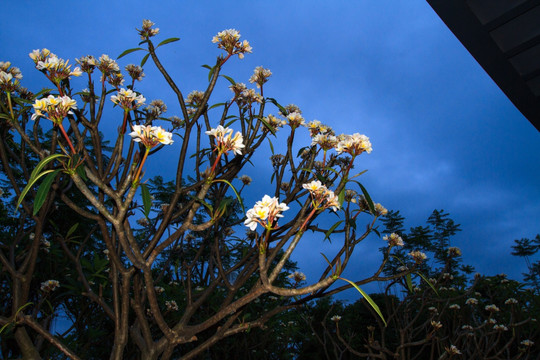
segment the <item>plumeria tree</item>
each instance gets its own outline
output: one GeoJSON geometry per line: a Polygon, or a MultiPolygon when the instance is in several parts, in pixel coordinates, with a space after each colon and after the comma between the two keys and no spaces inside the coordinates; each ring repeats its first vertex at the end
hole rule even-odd
{"type": "MultiPolygon", "coordinates": [[[[212,40],[223,52],[209,69],[207,89],[186,95],[161,63],[156,49],[179,39],[170,37],[156,45],[153,38],[160,32],[150,20],[143,20],[140,47],[127,50],[117,58],[144,53],[140,65],[127,65],[124,72],[109,55],[78,57],[76,68],[45,48],[30,53],[31,61],[53,86],[34,93],[22,87],[20,71],[8,62],[0,63],[0,146],[3,228],[0,247],[1,349],[3,357],[94,359],[140,358],[145,359],[194,358],[203,354],[222,339],[263,327],[277,315],[311,301],[355,286],[370,303],[376,315],[382,315],[378,307],[359,286],[372,281],[395,279],[408,273],[381,275],[391,249],[404,244],[389,240],[385,260],[362,279],[348,279],[334,286],[351,260],[357,245],[375,230],[377,219],[387,212],[382,205],[374,203],[354,172],[354,164],[373,149],[367,135],[336,135],[331,128],[317,121],[306,122],[298,106],[284,106],[262,92],[272,72],[259,66],[249,80],[254,89],[221,74],[228,62],[252,52],[250,44],[234,29],[219,32],[212,40]],[[299,241],[333,240],[339,249],[320,258],[324,270],[315,278],[295,271],[291,259],[299,241]],[[167,107],[160,99],[148,102],[135,86],[144,78],[143,67],[150,59],[175,95],[181,113],[167,118],[167,107]],[[264,151],[269,143],[273,175],[264,192],[247,191],[252,180],[241,172],[251,167],[255,151],[264,151]],[[173,148],[176,171],[150,176],[150,163],[159,163],[162,151],[173,148]],[[217,85],[225,82],[232,91],[231,99],[211,105],[209,99],[217,85]],[[103,122],[117,116],[118,131],[103,134],[103,122]],[[341,219],[330,227],[317,219],[333,211],[341,219]],[[311,134],[311,143],[297,145],[295,139],[301,131],[311,134]],[[274,153],[273,138],[283,138],[283,153],[274,153]]],[[[411,253],[417,264],[422,262],[422,253],[411,253]]]]}

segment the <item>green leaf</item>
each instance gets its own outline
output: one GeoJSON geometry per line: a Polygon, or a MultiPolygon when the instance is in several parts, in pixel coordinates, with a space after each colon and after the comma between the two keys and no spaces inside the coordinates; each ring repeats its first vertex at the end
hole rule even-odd
{"type": "Polygon", "coordinates": [[[213,68],[206,64],[200,66],[208,69],[210,70],[213,68]]]}
{"type": "Polygon", "coordinates": [[[217,65],[213,67],[212,67],[209,72],[208,77],[208,81],[210,81],[217,65]]]}
{"type": "Polygon", "coordinates": [[[144,213],[144,214],[147,219],[150,212],[152,203],[150,192],[146,184],[140,184],[142,196],[144,213]]]}
{"type": "Polygon", "coordinates": [[[217,107],[226,105],[226,103],[217,103],[213,105],[208,108],[208,110],[213,109],[211,108],[215,108],[217,107]]]}
{"type": "Polygon", "coordinates": [[[263,117],[258,117],[265,127],[275,136],[276,136],[276,133],[274,128],[266,121],[265,121],[263,117]]]}
{"type": "Polygon", "coordinates": [[[140,64],[141,67],[143,67],[147,61],[150,55],[150,53],[147,53],[143,58],[140,64]]]}
{"type": "Polygon", "coordinates": [[[224,75],[220,75],[229,81],[232,85],[236,85],[236,83],[231,77],[224,75]]]}
{"type": "Polygon", "coordinates": [[[343,223],[343,220],[340,220],[331,227],[325,234],[325,238],[322,240],[324,241],[328,238],[331,244],[330,237],[330,236],[338,226],[342,223],[343,223]]]}
{"type": "Polygon", "coordinates": [[[180,38],[174,37],[173,38],[169,38],[165,40],[164,40],[161,42],[156,46],[156,49],[163,45],[170,43],[175,42],[180,40],[180,38]]]}
{"type": "Polygon", "coordinates": [[[274,98],[270,98],[270,97],[266,99],[271,102],[272,102],[275,106],[279,108],[280,112],[284,115],[286,115],[287,111],[284,107],[279,104],[274,98]]]}
{"type": "Polygon", "coordinates": [[[15,212],[17,212],[18,208],[21,204],[24,198],[30,190],[41,177],[56,170],[47,170],[38,175],[33,172],[29,181],[29,182],[20,194],[17,204],[15,208],[15,212]]]}
{"type": "Polygon", "coordinates": [[[361,189],[364,196],[368,204],[369,210],[370,208],[371,213],[375,215],[375,209],[374,204],[369,194],[365,188],[360,182],[353,180],[353,181],[357,183],[361,189]]]}
{"type": "Polygon", "coordinates": [[[229,181],[222,179],[218,179],[213,181],[214,182],[223,182],[227,184],[228,186],[232,188],[241,206],[243,212],[245,213],[245,209],[243,203],[243,202],[239,194],[235,188],[229,181]]]}
{"type": "Polygon", "coordinates": [[[37,192],[34,200],[33,215],[37,214],[44,203],[47,196],[49,192],[51,186],[60,170],[60,168],[49,173],[43,181],[39,188],[37,192]]]}
{"type": "Polygon", "coordinates": [[[343,188],[338,195],[338,201],[341,209],[342,205],[343,206],[345,195],[345,188],[343,188]]]}
{"type": "Polygon", "coordinates": [[[355,289],[361,293],[361,294],[380,317],[384,323],[386,328],[387,324],[378,305],[372,300],[370,296],[366,293],[352,281],[340,277],[340,279],[341,279],[347,282],[352,285],[355,289]]]}
{"type": "Polygon", "coordinates": [[[269,143],[272,155],[274,155],[274,148],[272,143],[270,139],[268,137],[267,139],[269,143]]]}
{"type": "Polygon", "coordinates": [[[86,173],[85,168],[82,164],[81,166],[78,166],[75,170],[78,175],[85,181],[88,179],[86,173]]]}
{"type": "Polygon", "coordinates": [[[132,49],[128,49],[123,52],[118,56],[117,55],[117,59],[119,59],[130,53],[141,50],[146,50],[142,48],[130,48],[132,49]]]}
{"type": "Polygon", "coordinates": [[[410,273],[406,275],[406,283],[408,288],[411,293],[413,292],[412,278],[410,273]]]}
{"type": "Polygon", "coordinates": [[[55,159],[68,156],[61,154],[54,154],[47,157],[40,161],[36,167],[32,172],[30,177],[30,181],[31,180],[50,162],[55,159]]]}
{"type": "Polygon", "coordinates": [[[438,296],[438,292],[437,291],[431,282],[420,272],[416,272],[416,274],[420,276],[433,290],[438,296]]]}
{"type": "Polygon", "coordinates": [[[77,223],[73,225],[68,231],[66,235],[66,239],[67,238],[73,234],[75,232],[79,225],[79,223],[77,223]]]}
{"type": "Polygon", "coordinates": [[[54,90],[49,88],[45,88],[43,89],[34,95],[34,99],[36,99],[40,96],[46,93],[49,93],[54,90]]]}

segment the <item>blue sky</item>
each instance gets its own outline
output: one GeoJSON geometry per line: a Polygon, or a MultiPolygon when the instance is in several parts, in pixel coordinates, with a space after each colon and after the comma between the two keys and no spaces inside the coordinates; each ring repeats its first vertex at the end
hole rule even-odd
{"type": "MultiPolygon", "coordinates": [[[[299,105],[307,120],[317,119],[332,126],[337,132],[366,134],[372,141],[374,151],[356,162],[357,169],[370,169],[361,179],[376,201],[401,212],[407,219],[407,226],[422,225],[434,209],[445,209],[464,230],[454,238],[454,245],[462,248],[465,262],[476,267],[477,271],[491,275],[504,272],[518,279],[524,268],[523,262],[509,255],[514,238],[533,237],[540,232],[540,134],[517,110],[446,27],[424,0],[336,1],[148,1],[72,1],[38,2],[26,1],[4,1],[0,35],[0,61],[10,61],[24,72],[23,84],[33,89],[46,85],[27,55],[31,50],[46,47],[62,58],[71,60],[89,54],[98,56],[104,53],[114,58],[127,48],[136,47],[139,40],[134,29],[145,19],[152,19],[161,30],[161,39],[178,36],[181,41],[160,49],[160,56],[186,95],[193,89],[204,89],[207,72],[200,65],[213,63],[220,52],[210,40],[218,31],[235,27],[254,48],[243,60],[229,61],[223,73],[246,83],[255,66],[262,65],[274,73],[264,92],[284,104],[293,103],[299,105]]],[[[152,66],[146,65],[146,79],[139,88],[147,99],[162,98],[169,107],[169,116],[177,112],[172,96],[152,66]]],[[[371,238],[361,252],[351,274],[367,274],[377,264],[372,254],[381,243],[371,238]]],[[[318,251],[305,242],[297,259],[303,271],[310,272],[314,263],[323,263],[318,251]]],[[[125,57],[119,64],[138,63],[142,55],[135,53],[125,57]]],[[[224,90],[211,100],[219,103],[230,96],[224,90]]],[[[266,176],[265,169],[257,169],[261,177],[266,176]]]]}

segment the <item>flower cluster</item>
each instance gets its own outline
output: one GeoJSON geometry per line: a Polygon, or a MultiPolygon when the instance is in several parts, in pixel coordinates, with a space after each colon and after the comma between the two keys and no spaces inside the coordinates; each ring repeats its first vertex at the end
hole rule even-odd
{"type": "Polygon", "coordinates": [[[84,72],[91,74],[99,62],[91,55],[86,55],[88,56],[84,56],[79,59],[75,59],[77,63],[81,66],[81,71],[84,72]]]}
{"type": "Polygon", "coordinates": [[[252,48],[247,40],[240,41],[241,34],[237,30],[233,29],[228,29],[218,33],[217,35],[213,37],[212,42],[218,44],[218,48],[225,50],[230,56],[238,54],[239,58],[243,59],[245,53],[252,53],[252,48]]]}
{"type": "Polygon", "coordinates": [[[240,155],[242,154],[242,150],[245,146],[243,143],[243,137],[240,132],[237,131],[235,135],[232,137],[233,130],[229,128],[225,128],[220,125],[218,127],[205,132],[208,136],[214,136],[217,142],[216,147],[220,155],[226,153],[231,150],[236,154],[240,155]]]}
{"type": "Polygon", "coordinates": [[[261,66],[259,66],[255,68],[254,73],[249,79],[250,83],[255,83],[257,87],[258,88],[262,88],[263,84],[267,82],[269,77],[273,74],[272,73],[269,69],[265,69],[261,66]]]}
{"type": "Polygon", "coordinates": [[[295,111],[288,114],[286,118],[289,125],[293,129],[299,127],[297,126],[301,126],[305,125],[305,121],[300,112],[295,111]]]}
{"type": "Polygon", "coordinates": [[[439,321],[435,321],[433,320],[429,323],[431,323],[431,326],[435,329],[433,330],[437,330],[443,327],[442,323],[439,321]]]}
{"type": "Polygon", "coordinates": [[[188,94],[188,95],[185,101],[186,101],[187,104],[197,107],[201,105],[202,105],[203,100],[204,96],[204,92],[196,90],[195,90],[188,94]]]}
{"type": "Polygon", "coordinates": [[[521,340],[520,344],[527,347],[532,347],[534,344],[534,342],[528,339],[526,339],[522,341],[521,340]]]}
{"type": "Polygon", "coordinates": [[[337,323],[338,322],[341,320],[341,316],[337,315],[333,315],[335,316],[332,316],[330,320],[337,323]]]}
{"type": "Polygon", "coordinates": [[[172,311],[178,311],[179,309],[178,305],[177,304],[174,300],[170,300],[172,301],[167,301],[166,300],[165,305],[167,309],[167,310],[172,311]]]}
{"type": "Polygon", "coordinates": [[[306,280],[306,277],[304,273],[297,271],[295,271],[295,272],[288,275],[288,278],[292,279],[296,282],[298,283],[306,280]]]}
{"type": "Polygon", "coordinates": [[[100,71],[102,72],[104,77],[110,76],[112,74],[117,73],[121,70],[120,69],[116,61],[112,59],[108,56],[108,55],[104,54],[99,58],[99,62],[97,66],[100,71]]]}
{"type": "Polygon", "coordinates": [[[279,203],[279,200],[275,197],[271,197],[265,194],[261,201],[256,202],[254,207],[246,212],[247,219],[243,222],[250,230],[254,231],[258,224],[269,230],[274,229],[277,224],[277,219],[284,216],[280,214],[290,208],[284,203],[279,203]]]}
{"type": "Polygon", "coordinates": [[[410,256],[411,256],[416,263],[419,264],[426,260],[427,258],[426,254],[420,251],[416,250],[411,252],[407,254],[410,256]]]}
{"type": "MultiPolygon", "coordinates": [[[[310,137],[314,137],[319,134],[328,135],[335,135],[333,129],[329,126],[323,124],[318,120],[314,120],[309,122],[305,125],[307,127],[310,132],[310,137]]],[[[337,142],[337,137],[336,140],[337,142]]]]}
{"type": "Polygon", "coordinates": [[[7,92],[12,92],[20,88],[19,81],[22,78],[22,74],[19,68],[15,67],[11,67],[11,63],[8,61],[4,62],[0,62],[0,89],[1,89],[7,92]]]}
{"type": "Polygon", "coordinates": [[[392,234],[384,236],[383,239],[383,240],[388,241],[388,245],[392,247],[393,246],[404,246],[404,244],[403,240],[398,234],[394,233],[392,233],[392,234]]]}
{"type": "Polygon", "coordinates": [[[340,135],[338,138],[338,142],[335,147],[338,154],[347,153],[354,157],[359,155],[364,152],[371,153],[372,149],[372,146],[367,136],[356,133],[352,135],[340,135]]]}
{"type": "Polygon", "coordinates": [[[61,124],[64,117],[68,114],[72,114],[72,109],[77,109],[76,101],[67,96],[62,96],[56,97],[50,94],[48,97],[40,100],[36,100],[33,106],[35,112],[30,119],[34,120],[41,116],[45,116],[52,121],[55,125],[61,124]]]}
{"type": "Polygon", "coordinates": [[[318,180],[314,180],[309,183],[303,184],[303,188],[308,190],[311,194],[313,207],[316,209],[323,209],[332,208],[333,211],[337,211],[340,209],[340,205],[339,200],[332,190],[330,190],[318,180]]]}
{"type": "Polygon", "coordinates": [[[147,19],[145,19],[144,18],[142,27],[139,31],[139,29],[136,30],[140,33],[141,40],[145,40],[158,34],[159,32],[159,28],[152,28],[152,26],[156,24],[155,23],[147,19]]]}
{"type": "Polygon", "coordinates": [[[122,107],[126,111],[132,110],[137,108],[143,105],[146,100],[142,95],[138,95],[130,89],[121,88],[116,95],[111,96],[111,101],[116,104],[122,107]]]}
{"type": "Polygon", "coordinates": [[[155,146],[160,143],[165,145],[169,145],[173,143],[172,137],[172,133],[166,131],[158,126],[153,126],[133,125],[133,131],[128,135],[132,136],[134,142],[140,142],[148,148],[151,148],[155,146]]]}
{"type": "Polygon", "coordinates": [[[155,119],[157,118],[167,111],[167,107],[165,103],[161,100],[160,99],[156,99],[156,100],[151,101],[149,105],[146,108],[147,113],[150,118],[155,119]]]}
{"type": "Polygon", "coordinates": [[[492,304],[491,305],[487,305],[485,306],[485,310],[491,312],[499,312],[500,310],[496,305],[492,304]]]}
{"type": "Polygon", "coordinates": [[[445,347],[446,352],[451,355],[458,355],[462,354],[460,350],[454,345],[449,346],[451,347],[445,347]]]}
{"type": "Polygon", "coordinates": [[[133,80],[142,81],[142,79],[145,75],[141,66],[136,65],[132,64],[128,64],[125,68],[125,69],[133,80]]]}
{"type": "Polygon", "coordinates": [[[63,80],[67,79],[71,76],[79,76],[83,73],[78,66],[71,70],[71,65],[68,65],[69,61],[65,61],[46,49],[38,50],[37,49],[28,55],[34,62],[37,69],[47,72],[49,77],[55,84],[59,84],[63,80]]]}
{"type": "Polygon", "coordinates": [[[511,305],[516,304],[519,302],[514,298],[509,298],[505,301],[505,305],[511,305]]]}
{"type": "Polygon", "coordinates": [[[458,257],[462,255],[461,249],[457,247],[449,247],[447,252],[448,254],[448,256],[454,257],[458,257]]]}
{"type": "Polygon", "coordinates": [[[57,289],[60,285],[59,281],[55,280],[48,280],[46,281],[41,283],[40,289],[44,292],[51,292],[57,289]]]}
{"type": "Polygon", "coordinates": [[[242,105],[250,105],[256,102],[262,104],[263,100],[263,98],[260,93],[258,93],[253,89],[244,89],[237,97],[237,101],[242,105]]]}
{"type": "Polygon", "coordinates": [[[469,305],[476,305],[478,304],[478,300],[475,298],[469,298],[466,300],[466,304],[469,305]]]}

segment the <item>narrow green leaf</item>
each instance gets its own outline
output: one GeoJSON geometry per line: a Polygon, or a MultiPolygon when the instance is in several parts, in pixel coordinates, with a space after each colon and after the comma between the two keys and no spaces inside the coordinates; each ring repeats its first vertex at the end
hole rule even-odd
{"type": "Polygon", "coordinates": [[[24,198],[27,194],[29,191],[41,177],[46,175],[56,170],[47,170],[38,175],[30,181],[29,182],[23,190],[18,200],[17,204],[15,208],[15,212],[17,212],[18,208],[21,204],[24,198]]]}
{"type": "Polygon", "coordinates": [[[147,39],[143,40],[142,41],[137,44],[140,45],[141,45],[145,43],[148,43],[150,41],[147,39]]]}
{"type": "Polygon", "coordinates": [[[331,268],[333,269],[333,267],[331,263],[326,256],[322,253],[321,254],[324,258],[330,267],[331,268]]]}
{"type": "Polygon", "coordinates": [[[144,214],[147,219],[150,212],[152,203],[150,192],[146,184],[140,184],[142,196],[144,213],[144,214]]]}
{"type": "Polygon", "coordinates": [[[117,55],[117,59],[119,59],[130,53],[141,50],[146,50],[142,48],[130,48],[132,49],[128,49],[123,52],[118,56],[117,55]]]}
{"type": "Polygon", "coordinates": [[[227,184],[230,188],[232,188],[241,206],[243,212],[245,213],[245,209],[243,203],[243,202],[239,194],[235,188],[229,181],[222,179],[218,179],[213,181],[214,182],[223,182],[227,184]]]}
{"type": "Polygon", "coordinates": [[[331,244],[330,237],[330,236],[338,226],[342,223],[343,223],[343,220],[341,220],[337,222],[325,233],[325,239],[324,237],[323,242],[327,239],[328,239],[331,244]]]}
{"type": "Polygon", "coordinates": [[[68,231],[66,235],[66,238],[70,237],[76,230],[78,228],[79,224],[80,223],[75,223],[68,231]]]}
{"type": "Polygon", "coordinates": [[[82,166],[78,166],[75,170],[78,175],[85,181],[87,181],[88,178],[87,177],[84,165],[80,165],[82,166]]]}
{"type": "Polygon", "coordinates": [[[432,289],[437,295],[439,295],[437,291],[431,282],[420,272],[416,272],[416,274],[420,276],[432,289]]]}
{"type": "Polygon", "coordinates": [[[351,180],[362,175],[368,171],[367,169],[365,170],[364,170],[357,174],[351,177],[350,176],[350,180],[351,180]]]}
{"type": "Polygon", "coordinates": [[[224,124],[225,129],[226,128],[233,124],[233,123],[237,121],[237,119],[235,116],[234,119],[224,124]]]}
{"type": "Polygon", "coordinates": [[[226,105],[226,103],[217,103],[213,105],[208,108],[208,110],[213,109],[211,108],[215,108],[217,107],[226,105]]]}
{"type": "MultiPolygon", "coordinates": [[[[18,308],[15,314],[14,319],[16,319],[19,313],[27,307],[34,304],[31,302],[29,302],[18,308]]],[[[6,327],[7,327],[11,324],[14,324],[11,322],[9,322],[3,326],[0,330],[0,334],[4,331],[6,327]]]]}
{"type": "Polygon", "coordinates": [[[266,121],[265,121],[263,117],[261,117],[257,116],[257,117],[270,132],[275,136],[276,136],[276,133],[274,128],[266,121]]]}
{"type": "Polygon", "coordinates": [[[40,96],[46,93],[49,93],[54,90],[49,88],[45,88],[43,89],[34,95],[34,99],[36,99],[40,96]]]}
{"type": "Polygon", "coordinates": [[[365,188],[360,182],[356,181],[352,180],[357,183],[361,189],[364,196],[367,202],[369,208],[372,214],[375,214],[375,207],[373,202],[369,194],[365,188]]]}
{"type": "Polygon", "coordinates": [[[43,168],[50,162],[55,159],[68,156],[61,154],[54,154],[47,157],[40,161],[36,167],[32,172],[30,178],[31,181],[38,173],[40,173],[43,168]]]}
{"type": "Polygon", "coordinates": [[[341,209],[342,205],[343,206],[345,195],[345,188],[343,188],[338,195],[338,201],[341,209]]]}
{"type": "Polygon", "coordinates": [[[169,38],[165,40],[164,40],[157,45],[156,48],[156,49],[161,46],[169,43],[175,42],[180,40],[180,38],[174,37],[173,38],[169,38]]]}
{"type": "Polygon", "coordinates": [[[200,66],[206,68],[210,70],[212,69],[209,65],[205,64],[200,66]]]}
{"type": "Polygon", "coordinates": [[[356,290],[360,292],[363,297],[367,300],[370,305],[380,317],[384,323],[386,328],[387,324],[378,305],[372,300],[370,296],[366,293],[359,287],[353,282],[351,281],[340,277],[340,279],[341,279],[347,282],[353,286],[356,290]]]}
{"type": "Polygon", "coordinates": [[[406,275],[406,283],[408,288],[411,293],[413,292],[412,278],[410,273],[406,275]]]}
{"type": "Polygon", "coordinates": [[[208,77],[208,81],[210,81],[217,65],[213,67],[212,67],[209,72],[208,77]]]}
{"type": "Polygon", "coordinates": [[[268,137],[267,139],[269,143],[272,155],[274,155],[274,148],[272,143],[270,139],[268,137]]]}
{"type": "Polygon", "coordinates": [[[143,67],[147,61],[150,55],[150,53],[149,53],[145,55],[142,60],[140,64],[141,67],[143,67]]]}
{"type": "Polygon", "coordinates": [[[285,116],[287,114],[287,110],[282,106],[273,98],[267,98],[268,101],[272,102],[275,106],[279,108],[280,112],[285,116]]]}
{"type": "Polygon", "coordinates": [[[57,169],[48,174],[41,184],[37,192],[34,200],[33,215],[37,214],[44,203],[47,196],[49,192],[51,186],[60,170],[61,169],[57,169]]]}
{"type": "Polygon", "coordinates": [[[220,75],[229,81],[232,85],[236,85],[236,83],[231,77],[224,75],[220,75]]]}

